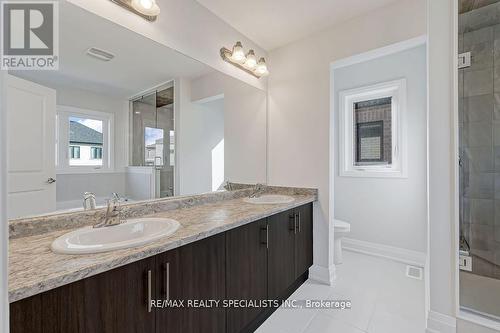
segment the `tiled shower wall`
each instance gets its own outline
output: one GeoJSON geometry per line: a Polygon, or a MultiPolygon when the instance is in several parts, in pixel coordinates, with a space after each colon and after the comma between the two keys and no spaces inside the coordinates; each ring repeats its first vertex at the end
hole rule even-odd
{"type": "Polygon", "coordinates": [[[469,243],[473,259],[473,273],[500,279],[500,2],[459,15],[459,53],[471,51],[472,55],[472,66],[459,70],[459,112],[460,146],[460,216],[461,232],[469,243]]]}

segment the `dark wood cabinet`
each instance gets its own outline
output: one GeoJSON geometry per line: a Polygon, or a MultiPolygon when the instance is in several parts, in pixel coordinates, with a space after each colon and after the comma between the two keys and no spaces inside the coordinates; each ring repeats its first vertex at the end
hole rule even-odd
{"type": "MultiPolygon", "coordinates": [[[[250,300],[254,301],[267,300],[267,221],[265,219],[231,230],[226,233],[226,281],[227,299],[234,300],[250,300]]],[[[240,332],[253,323],[253,321],[263,309],[257,307],[232,307],[227,309],[227,332],[240,332]]]]}
{"type": "MultiPolygon", "coordinates": [[[[62,287],[51,290],[45,293],[41,294],[42,302],[42,332],[49,332],[60,333],[69,332],[91,332],[87,327],[87,317],[84,315],[86,310],[84,280],[81,280],[62,287]]],[[[87,297],[89,303],[93,298],[87,297]]]]}
{"type": "Polygon", "coordinates": [[[222,301],[225,297],[225,234],[219,234],[203,240],[192,243],[157,256],[157,288],[161,293],[159,299],[184,300],[184,307],[174,308],[155,309],[156,313],[157,332],[178,332],[193,333],[198,332],[217,333],[225,331],[225,309],[221,307],[193,307],[186,303],[190,300],[199,300],[204,301],[217,300],[222,301]]]}
{"type": "Polygon", "coordinates": [[[295,243],[295,257],[296,261],[295,270],[295,279],[299,278],[302,275],[312,266],[313,262],[313,208],[311,203],[307,205],[301,206],[295,209],[296,222],[295,243]]]}
{"type": "Polygon", "coordinates": [[[312,204],[307,204],[190,244],[33,296],[10,304],[10,325],[12,333],[64,333],[69,332],[80,333],[142,333],[184,333],[205,332],[221,333],[253,332],[275,309],[254,307],[240,308],[226,308],[222,306],[222,300],[281,300],[287,297],[306,280],[308,268],[312,265],[312,204]],[[179,308],[152,308],[149,300],[166,300],[184,300],[184,306],[179,308]],[[203,308],[188,306],[188,300],[201,301],[220,300],[219,306],[203,308]]]}
{"type": "Polygon", "coordinates": [[[42,293],[34,296],[24,299],[18,301],[10,304],[10,333],[23,333],[42,332],[42,301],[41,303],[42,293]]]}
{"type": "Polygon", "coordinates": [[[148,312],[148,272],[154,269],[155,258],[152,257],[111,270],[46,292],[11,304],[10,308],[11,314],[10,331],[14,333],[20,332],[43,333],[95,333],[106,332],[113,333],[140,332],[148,333],[153,332],[155,328],[154,312],[148,312]]]}
{"type": "Polygon", "coordinates": [[[268,218],[269,237],[268,256],[268,295],[269,299],[280,299],[285,293],[287,289],[295,280],[295,217],[294,210],[290,210],[274,215],[268,218]]]}
{"type": "MultiPolygon", "coordinates": [[[[155,332],[155,312],[149,309],[148,304],[149,299],[155,298],[154,289],[154,280],[155,258],[150,257],[128,265],[82,280],[85,308],[82,314],[85,319],[85,332],[98,332],[121,333],[127,332],[142,333],[155,332]]],[[[76,306],[70,301],[66,307],[71,308],[76,306]]]]}

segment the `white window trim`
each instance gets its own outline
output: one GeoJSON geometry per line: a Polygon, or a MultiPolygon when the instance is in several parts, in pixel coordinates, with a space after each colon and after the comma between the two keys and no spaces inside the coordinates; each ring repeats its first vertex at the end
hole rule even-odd
{"type": "Polygon", "coordinates": [[[106,112],[84,109],[70,106],[58,105],[57,108],[56,140],[57,144],[56,159],[56,174],[74,174],[97,173],[105,173],[114,172],[114,114],[106,112]],[[68,118],[73,117],[90,118],[103,121],[103,154],[102,158],[103,162],[102,166],[69,166],[69,131],[68,118]]]}
{"type": "Polygon", "coordinates": [[[339,93],[339,170],[340,176],[347,177],[364,177],[403,178],[407,178],[407,134],[406,111],[407,107],[406,102],[406,79],[400,79],[394,81],[386,82],[343,91],[339,93]],[[354,132],[354,103],[386,97],[392,97],[392,106],[391,110],[392,118],[392,163],[390,166],[382,165],[368,165],[356,166],[354,163],[355,159],[353,146],[354,132]]]}

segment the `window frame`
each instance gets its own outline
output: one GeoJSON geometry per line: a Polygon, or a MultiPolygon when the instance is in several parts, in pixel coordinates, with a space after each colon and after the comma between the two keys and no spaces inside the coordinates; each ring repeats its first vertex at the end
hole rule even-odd
{"type": "Polygon", "coordinates": [[[406,114],[407,110],[406,97],[406,79],[401,79],[350,89],[339,92],[339,175],[345,177],[358,177],[407,178],[407,133],[406,114]],[[389,165],[385,164],[363,165],[355,165],[356,159],[354,145],[357,144],[354,140],[355,111],[354,104],[360,102],[374,99],[387,98],[392,98],[391,109],[392,155],[392,163],[389,165]]]}
{"type": "Polygon", "coordinates": [[[63,174],[96,173],[114,172],[114,113],[85,109],[70,106],[58,105],[57,108],[56,141],[57,145],[56,158],[56,174],[63,174]],[[85,166],[72,166],[68,163],[70,162],[69,149],[70,145],[69,140],[69,117],[88,118],[98,120],[103,122],[102,166],[93,165],[85,166]]]}

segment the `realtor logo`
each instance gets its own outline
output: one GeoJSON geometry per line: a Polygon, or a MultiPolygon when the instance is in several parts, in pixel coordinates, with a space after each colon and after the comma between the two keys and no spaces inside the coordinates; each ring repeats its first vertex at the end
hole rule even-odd
{"type": "Polygon", "coordinates": [[[6,70],[58,70],[58,5],[57,1],[1,1],[1,16],[2,20],[1,29],[1,69],[6,70]]]}

